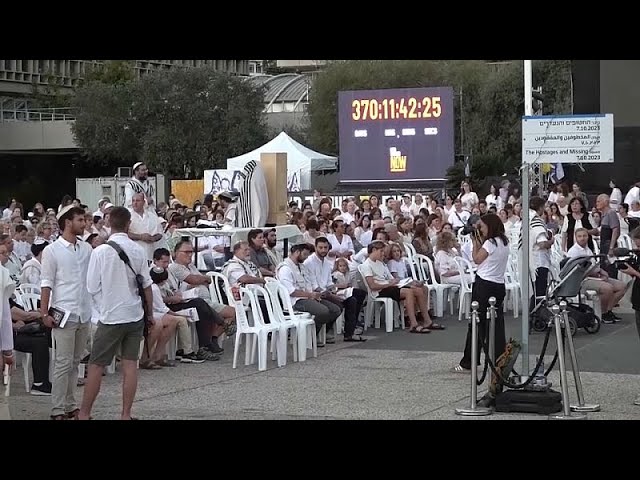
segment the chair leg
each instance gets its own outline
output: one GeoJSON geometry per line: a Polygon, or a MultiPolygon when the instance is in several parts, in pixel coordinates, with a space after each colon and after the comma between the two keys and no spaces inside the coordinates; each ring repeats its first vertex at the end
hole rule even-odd
{"type": "MultiPolygon", "coordinates": [[[[297,327],[290,329],[291,340],[293,351],[293,361],[296,362],[298,361],[298,344],[297,340],[298,332],[298,327],[297,327]]],[[[285,341],[286,343],[286,338],[285,341]]],[[[286,350],[285,353],[286,355],[286,350]]]]}
{"type": "Polygon", "coordinates": [[[24,353],[22,364],[25,384],[25,389],[28,394],[31,390],[31,384],[30,380],[29,371],[31,367],[31,353],[24,353]]]}
{"type": "Polygon", "coordinates": [[[385,322],[386,332],[389,333],[393,332],[394,323],[395,319],[394,318],[394,306],[392,301],[385,301],[384,306],[385,322]]]}
{"type": "Polygon", "coordinates": [[[436,300],[436,317],[443,317],[444,307],[444,290],[440,288],[436,288],[438,289],[435,289],[436,296],[435,294],[436,300]]]}
{"type": "Polygon", "coordinates": [[[237,365],[237,361],[239,352],[240,341],[240,337],[242,334],[238,331],[236,331],[235,340],[234,350],[233,357],[233,361],[232,368],[235,369],[237,365]]]}

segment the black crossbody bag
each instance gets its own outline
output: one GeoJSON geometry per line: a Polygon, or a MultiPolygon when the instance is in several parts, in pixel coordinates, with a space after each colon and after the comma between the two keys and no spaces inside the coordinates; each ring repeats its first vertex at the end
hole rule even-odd
{"type": "Polygon", "coordinates": [[[123,250],[116,242],[112,241],[108,241],[107,244],[111,246],[117,253],[121,260],[125,263],[135,276],[138,292],[139,296],[140,296],[144,313],[144,332],[143,334],[145,338],[147,338],[148,332],[148,324],[147,319],[148,315],[145,296],[144,292],[143,277],[141,274],[137,274],[132,267],[128,256],[123,250]]]}

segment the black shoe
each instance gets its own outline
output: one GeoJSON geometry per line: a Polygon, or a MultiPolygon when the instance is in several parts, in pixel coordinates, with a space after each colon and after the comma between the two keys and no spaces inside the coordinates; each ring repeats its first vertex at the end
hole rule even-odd
{"type": "Polygon", "coordinates": [[[38,386],[36,385],[32,385],[30,392],[31,395],[38,396],[50,396],[51,394],[52,387],[51,383],[46,382],[48,383],[42,383],[44,384],[38,386]]]}
{"type": "Polygon", "coordinates": [[[83,359],[81,359],[80,363],[83,364],[88,364],[89,358],[90,358],[90,354],[86,355],[83,359]]]}
{"type": "Polygon", "coordinates": [[[215,354],[222,354],[224,351],[225,350],[216,343],[211,343],[207,348],[209,351],[215,354]]]}
{"type": "Polygon", "coordinates": [[[618,316],[618,315],[611,311],[612,312],[610,312],[613,318],[618,321],[622,320],[622,317],[618,316]]]}
{"type": "Polygon", "coordinates": [[[206,359],[199,356],[194,352],[191,353],[187,354],[183,354],[180,359],[181,364],[182,363],[190,363],[199,364],[205,362],[206,359]]]}
{"type": "Polygon", "coordinates": [[[605,312],[602,316],[602,322],[606,324],[611,324],[616,323],[616,320],[612,312],[605,312]]]}
{"type": "Polygon", "coordinates": [[[176,350],[175,356],[176,360],[180,361],[184,355],[184,351],[182,350],[178,350],[177,352],[176,350]]]}

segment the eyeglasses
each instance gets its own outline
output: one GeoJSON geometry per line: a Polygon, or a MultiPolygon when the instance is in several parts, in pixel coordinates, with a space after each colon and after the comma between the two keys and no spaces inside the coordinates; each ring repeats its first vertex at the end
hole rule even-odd
{"type": "Polygon", "coordinates": [[[178,252],[178,253],[182,253],[193,254],[194,252],[194,250],[181,250],[179,251],[178,252]]]}

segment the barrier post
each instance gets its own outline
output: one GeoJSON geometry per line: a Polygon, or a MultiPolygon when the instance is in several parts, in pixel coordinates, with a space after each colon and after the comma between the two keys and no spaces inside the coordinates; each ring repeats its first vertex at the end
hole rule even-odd
{"type": "Polygon", "coordinates": [[[477,404],[477,386],[478,340],[478,330],[479,316],[478,312],[479,304],[476,300],[471,305],[472,310],[471,321],[471,391],[470,406],[467,408],[456,408],[455,413],[462,416],[484,416],[492,414],[493,410],[491,408],[483,407],[479,407],[477,404]]]}
{"type": "Polygon", "coordinates": [[[566,301],[560,301],[560,307],[565,324],[565,329],[567,337],[567,344],[569,352],[571,358],[573,374],[578,398],[578,404],[572,404],[570,407],[573,412],[597,412],[601,410],[601,406],[598,404],[586,404],[584,400],[584,395],[576,353],[569,323],[567,305],[566,301]]]}
{"type": "MultiPolygon", "coordinates": [[[[553,305],[551,309],[554,319],[555,331],[557,347],[559,367],[561,380],[561,391],[563,408],[562,412],[549,415],[548,419],[565,420],[585,419],[587,416],[579,414],[572,416],[569,401],[568,387],[562,335],[561,319],[562,317],[559,305],[553,305]]],[[[570,328],[567,324],[565,328],[570,328]]]]}

